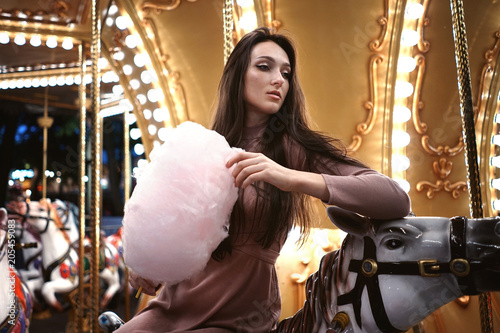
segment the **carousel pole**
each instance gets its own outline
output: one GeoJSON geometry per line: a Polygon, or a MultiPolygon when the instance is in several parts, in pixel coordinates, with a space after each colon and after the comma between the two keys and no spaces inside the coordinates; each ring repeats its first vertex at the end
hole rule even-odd
{"type": "Polygon", "coordinates": [[[233,30],[234,26],[233,9],[233,0],[225,0],[224,3],[223,12],[224,46],[224,64],[226,63],[234,47],[233,42],[233,30]]]}
{"type": "MultiPolygon", "coordinates": [[[[84,176],[86,175],[86,87],[83,79],[86,71],[85,52],[85,44],[82,42],[79,47],[80,76],[82,81],[79,87],[80,115],[80,151],[79,170],[80,178],[79,219],[79,231],[80,235],[79,242],[79,262],[84,264],[85,260],[84,244],[86,221],[86,188],[84,176]]],[[[79,274],[79,281],[77,311],[77,329],[79,333],[83,333],[84,319],[84,289],[85,285],[84,280],[84,269],[83,265],[80,265],[79,274]]]]}
{"type": "Polygon", "coordinates": [[[53,122],[53,118],[48,117],[48,85],[45,89],[44,112],[44,116],[37,119],[39,126],[43,128],[43,150],[42,173],[42,198],[46,200],[47,177],[46,173],[47,167],[47,160],[48,138],[48,129],[52,126],[53,122]]]}
{"type": "MultiPolygon", "coordinates": [[[[470,196],[470,202],[471,216],[474,218],[482,218],[483,214],[478,163],[477,158],[477,148],[475,136],[475,127],[471,88],[466,31],[463,4],[463,0],[451,0],[451,6],[452,18],[455,48],[455,55],[457,70],[458,85],[460,98],[460,109],[462,117],[463,133],[466,152],[465,160],[468,173],[468,185],[470,196]]],[[[482,333],[493,333],[493,325],[491,309],[491,301],[489,293],[484,293],[479,296],[480,305],[481,327],[482,333]]]]}
{"type": "MultiPolygon", "coordinates": [[[[130,165],[131,161],[130,154],[130,146],[129,125],[127,117],[129,113],[125,110],[123,120],[124,142],[124,204],[126,204],[130,196],[131,186],[131,174],[130,165]]],[[[127,322],[130,318],[130,309],[129,288],[129,284],[128,282],[129,278],[129,274],[128,267],[125,265],[124,273],[126,282],[124,287],[125,299],[125,321],[127,322]]]]}
{"type": "Polygon", "coordinates": [[[90,329],[90,333],[98,333],[100,330],[98,323],[99,309],[99,268],[100,260],[99,255],[100,239],[101,199],[101,155],[102,147],[101,143],[102,135],[102,119],[100,115],[100,90],[98,60],[100,56],[101,35],[100,8],[100,0],[92,0],[92,29],[91,58],[92,68],[91,72],[92,80],[90,90],[92,115],[91,126],[93,135],[91,149],[91,167],[92,167],[90,216],[91,254],[90,274],[91,284],[90,288],[91,294],[90,329]]]}

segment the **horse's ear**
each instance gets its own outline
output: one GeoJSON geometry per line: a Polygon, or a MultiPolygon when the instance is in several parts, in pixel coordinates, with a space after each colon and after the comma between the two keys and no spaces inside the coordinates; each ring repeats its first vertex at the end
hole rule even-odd
{"type": "Polygon", "coordinates": [[[3,221],[8,219],[8,214],[6,209],[2,207],[1,209],[0,207],[0,221],[3,221]]]}
{"type": "Polygon", "coordinates": [[[357,235],[364,236],[368,229],[370,224],[369,219],[363,216],[353,212],[340,208],[336,206],[331,206],[327,208],[327,212],[330,219],[337,227],[344,231],[348,233],[357,235]]]}

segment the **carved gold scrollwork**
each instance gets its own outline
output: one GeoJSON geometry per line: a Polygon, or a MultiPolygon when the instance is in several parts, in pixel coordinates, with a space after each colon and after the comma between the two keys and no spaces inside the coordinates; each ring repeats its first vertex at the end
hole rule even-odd
{"type": "Polygon", "coordinates": [[[347,150],[351,152],[354,152],[358,150],[361,145],[362,141],[362,137],[359,135],[353,135],[352,139],[354,140],[347,146],[347,150]]]}
{"type": "MultiPolygon", "coordinates": [[[[148,34],[155,44],[157,56],[166,71],[169,89],[168,91],[174,102],[175,110],[168,110],[172,113],[175,112],[175,116],[180,123],[188,119],[189,119],[184,87],[180,81],[181,74],[176,71],[172,71],[168,64],[169,56],[168,54],[164,54],[162,50],[161,40],[159,38],[159,34],[154,22],[155,21],[148,17],[144,17],[142,21],[145,28],[150,30],[148,34]]],[[[197,0],[187,0],[193,2],[197,0]]]]}
{"type": "Polygon", "coordinates": [[[426,53],[430,48],[430,43],[424,39],[424,27],[425,27],[430,24],[428,23],[430,22],[426,15],[430,0],[424,0],[424,1],[422,5],[424,8],[422,15],[423,16],[419,19],[417,27],[417,31],[420,36],[417,46],[420,52],[426,53]]]}
{"type": "MultiPolygon", "coordinates": [[[[150,9],[153,9],[158,13],[165,10],[173,10],[177,8],[180,4],[182,0],[147,0],[142,3],[141,7],[143,12],[147,13],[150,9]]],[[[185,1],[191,2],[195,2],[198,0],[187,0],[185,1]]]]}
{"type": "Polygon", "coordinates": [[[358,150],[362,143],[362,135],[367,135],[373,128],[378,115],[379,109],[377,77],[378,65],[385,60],[380,52],[384,49],[387,35],[389,18],[390,13],[389,8],[389,0],[384,0],[384,14],[376,20],[381,27],[381,31],[377,39],[371,41],[368,46],[371,51],[379,52],[371,56],[369,63],[369,81],[370,93],[369,100],[364,103],[364,108],[369,112],[364,122],[359,123],[356,127],[356,131],[357,133],[352,136],[352,142],[348,144],[347,148],[350,152],[354,152],[358,150]]]}
{"type": "Polygon", "coordinates": [[[429,141],[430,141],[430,137],[428,135],[424,135],[421,140],[422,146],[423,147],[425,151],[431,155],[445,155],[451,157],[456,155],[461,152],[464,148],[464,146],[463,137],[460,137],[458,143],[455,147],[445,146],[440,145],[436,147],[432,146],[429,141]]]}
{"type": "Polygon", "coordinates": [[[426,196],[430,199],[432,199],[436,193],[443,190],[451,193],[454,199],[456,199],[460,196],[461,192],[465,192],[467,189],[467,183],[462,181],[452,184],[449,180],[445,180],[451,174],[453,166],[452,162],[447,160],[447,159],[443,157],[436,161],[433,162],[433,171],[439,178],[436,183],[432,183],[427,181],[421,181],[417,183],[416,187],[417,191],[427,190],[426,196]]]}
{"type": "Polygon", "coordinates": [[[417,62],[417,76],[413,98],[412,108],[413,122],[417,133],[422,134],[426,133],[428,128],[427,124],[421,121],[420,113],[422,108],[424,104],[421,100],[421,90],[423,78],[425,71],[425,57],[419,53],[415,58],[417,62]]]}
{"type": "Polygon", "coordinates": [[[370,70],[369,74],[370,84],[370,100],[365,103],[364,106],[368,113],[367,117],[365,121],[357,125],[356,129],[359,134],[364,135],[368,134],[373,128],[378,112],[378,98],[377,71],[377,67],[383,60],[382,56],[378,55],[373,55],[370,61],[370,70]]]}
{"type": "Polygon", "coordinates": [[[70,8],[71,7],[69,3],[64,0],[56,0],[51,3],[51,8],[59,17],[63,19],[67,19],[68,18],[68,14],[67,13],[70,8]]]}
{"type": "Polygon", "coordinates": [[[427,198],[431,199],[436,195],[434,194],[443,190],[451,193],[453,198],[456,199],[460,196],[461,192],[467,192],[467,186],[466,182],[460,181],[462,182],[457,182],[453,184],[448,180],[444,181],[438,179],[435,184],[427,181],[421,181],[417,183],[416,188],[419,192],[427,189],[426,196],[427,194],[427,198]]]}
{"type": "Polygon", "coordinates": [[[453,164],[451,161],[447,161],[446,158],[440,158],[439,161],[434,161],[433,164],[433,172],[439,176],[439,178],[444,179],[448,177],[452,170],[453,164]]]}
{"type": "Polygon", "coordinates": [[[500,48],[500,31],[496,31],[498,32],[495,32],[495,36],[497,39],[495,44],[491,50],[486,51],[485,56],[486,61],[489,63],[493,61],[497,56],[499,54],[500,48]]]}
{"type": "Polygon", "coordinates": [[[186,100],[185,93],[183,86],[180,82],[180,72],[174,72],[168,74],[168,79],[170,90],[171,95],[174,100],[176,107],[177,116],[179,120],[179,122],[183,122],[189,119],[187,111],[187,104],[186,100]]]}
{"type": "Polygon", "coordinates": [[[28,9],[20,9],[16,8],[8,10],[0,9],[0,17],[5,16],[13,20],[31,21],[40,22],[49,22],[52,24],[64,24],[75,23],[69,18],[68,12],[72,6],[65,0],[51,0],[53,1],[43,3],[43,9],[39,9],[35,11],[32,11],[28,9]],[[54,17],[57,16],[60,20],[54,17]]]}
{"type": "Polygon", "coordinates": [[[382,27],[380,34],[378,38],[370,42],[369,47],[370,50],[378,52],[382,50],[383,48],[387,32],[388,27],[389,7],[388,0],[384,0],[384,15],[380,17],[377,19],[377,23],[382,27]]]}
{"type": "Polygon", "coordinates": [[[482,97],[487,95],[487,88],[488,90],[494,73],[494,62],[498,55],[500,51],[500,31],[495,32],[496,41],[494,45],[490,50],[486,51],[484,56],[486,61],[485,65],[483,67],[481,75],[481,79],[478,91],[477,98],[477,102],[474,106],[474,111],[475,123],[478,124],[477,120],[480,114],[484,112],[484,106],[483,104],[484,98],[482,97]]]}

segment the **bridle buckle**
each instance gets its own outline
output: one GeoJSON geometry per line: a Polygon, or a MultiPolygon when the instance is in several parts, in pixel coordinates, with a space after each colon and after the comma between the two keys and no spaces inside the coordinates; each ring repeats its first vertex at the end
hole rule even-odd
{"type": "Polygon", "coordinates": [[[441,275],[438,273],[440,268],[439,265],[436,265],[437,261],[436,259],[420,259],[422,260],[418,260],[419,271],[421,276],[424,277],[438,277],[441,275]]]}

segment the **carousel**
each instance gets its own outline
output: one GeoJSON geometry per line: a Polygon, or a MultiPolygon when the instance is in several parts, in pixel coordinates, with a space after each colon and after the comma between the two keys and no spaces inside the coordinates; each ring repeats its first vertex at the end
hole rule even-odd
{"type": "Polygon", "coordinates": [[[415,333],[500,332],[500,153],[500,3],[495,0],[360,0],[345,1],[209,0],[2,0],[0,6],[0,257],[0,332],[110,332],[130,319],[152,299],[129,286],[129,268],[123,260],[123,212],[138,183],[134,175],[151,160],[151,152],[170,138],[171,131],[189,122],[209,128],[222,69],[233,48],[246,33],[264,26],[289,36],[297,46],[299,75],[315,129],[342,140],[351,155],[398,182],[411,198],[412,216],[394,221],[383,221],[386,230],[403,229],[397,241],[391,238],[390,247],[381,249],[391,235],[373,231],[367,218],[316,201],[317,224],[304,244],[297,246],[298,236],[293,229],[276,263],[283,310],[276,332],[411,332],[415,333]],[[404,246],[408,249],[395,260],[390,252],[404,246]],[[338,252],[348,264],[338,265],[338,252]],[[345,288],[343,278],[355,283],[345,288]],[[409,231],[422,230],[417,237],[409,231]]]}

